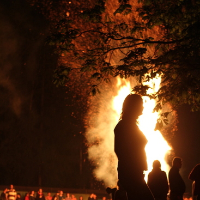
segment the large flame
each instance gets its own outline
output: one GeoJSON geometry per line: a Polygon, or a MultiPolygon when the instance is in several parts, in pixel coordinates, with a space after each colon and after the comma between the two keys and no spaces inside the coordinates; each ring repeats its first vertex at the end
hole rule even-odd
{"type": "MultiPolygon", "coordinates": [[[[161,163],[161,169],[167,172],[169,171],[169,167],[165,160],[166,155],[171,149],[167,142],[159,131],[155,131],[155,126],[159,117],[159,113],[157,112],[153,112],[153,110],[157,102],[153,99],[148,98],[150,97],[144,96],[146,97],[143,97],[144,108],[143,113],[139,118],[139,127],[140,129],[146,137],[148,141],[148,142],[145,149],[147,157],[148,171],[145,172],[145,180],[147,180],[147,175],[152,169],[152,164],[154,160],[159,160],[161,163]]],[[[125,97],[130,93],[131,89],[130,83],[128,82],[127,81],[126,86],[121,87],[117,96],[115,97],[113,101],[113,105],[114,109],[116,109],[118,114],[121,112],[122,104],[125,97]]],[[[160,77],[156,77],[148,82],[144,83],[144,85],[148,85],[150,88],[148,89],[147,94],[152,94],[158,91],[160,85],[161,79],[160,77]]]]}
{"type": "MultiPolygon", "coordinates": [[[[132,80],[132,82],[122,79],[117,79],[117,83],[115,87],[110,88],[110,92],[103,93],[97,97],[93,100],[95,105],[98,104],[98,111],[93,114],[89,113],[89,120],[92,122],[87,130],[86,135],[88,146],[88,150],[89,158],[95,166],[95,170],[94,173],[96,178],[104,182],[106,186],[116,186],[117,180],[117,158],[114,151],[114,128],[119,120],[122,109],[122,105],[124,100],[127,95],[131,93],[132,88],[136,81],[132,80]]],[[[148,168],[147,174],[152,168],[152,164],[154,160],[158,160],[161,162],[161,166],[162,170],[168,172],[169,168],[165,161],[165,157],[169,150],[171,149],[159,131],[154,131],[157,119],[159,117],[159,113],[153,112],[153,109],[155,105],[156,101],[147,97],[143,97],[144,102],[144,106],[143,115],[139,119],[139,127],[146,137],[149,143],[146,145],[146,149],[148,168]]],[[[148,91],[149,94],[156,92],[159,88],[160,80],[159,76],[150,82],[144,83],[152,87],[148,91]]]]}

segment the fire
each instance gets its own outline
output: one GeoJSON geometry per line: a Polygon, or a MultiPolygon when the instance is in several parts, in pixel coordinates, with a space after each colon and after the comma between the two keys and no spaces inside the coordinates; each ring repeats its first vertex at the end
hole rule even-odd
{"type": "MultiPolygon", "coordinates": [[[[129,93],[130,95],[133,85],[137,83],[133,79],[131,82],[127,80],[121,79],[117,79],[117,83],[115,87],[112,88],[104,93],[93,99],[93,103],[98,105],[98,111],[93,114],[89,113],[89,120],[91,123],[86,132],[86,137],[88,145],[88,152],[89,158],[95,166],[94,174],[97,179],[103,181],[105,184],[105,186],[114,187],[117,183],[117,158],[114,151],[114,134],[113,130],[119,120],[122,109],[122,105],[125,98],[129,93]]],[[[159,131],[154,131],[155,125],[160,113],[152,112],[155,105],[156,101],[147,97],[143,97],[144,102],[144,106],[143,115],[139,119],[139,127],[146,137],[149,143],[146,146],[146,150],[148,167],[148,171],[146,174],[152,169],[152,164],[154,160],[158,160],[161,162],[161,166],[162,170],[168,172],[169,168],[165,161],[165,156],[171,148],[167,143],[159,131]]],[[[159,88],[160,80],[159,76],[152,81],[147,83],[145,83],[153,89],[149,89],[148,93],[150,94],[157,91],[159,88]]]]}
{"type": "MultiPolygon", "coordinates": [[[[144,107],[143,113],[139,118],[139,127],[140,129],[146,137],[148,141],[148,142],[145,149],[147,157],[148,171],[145,172],[146,176],[145,175],[145,180],[147,180],[147,175],[152,169],[152,164],[154,160],[158,160],[161,162],[161,166],[162,170],[168,172],[169,168],[165,160],[166,155],[171,149],[167,142],[159,131],[154,131],[157,120],[159,116],[159,113],[155,112],[153,112],[156,102],[154,99],[150,99],[149,97],[143,97],[144,107]]],[[[123,101],[128,94],[130,93],[131,89],[130,83],[126,81],[126,85],[121,87],[119,91],[117,96],[114,98],[113,102],[113,106],[116,111],[118,114],[117,118],[118,117],[119,117],[121,110],[123,101]]],[[[154,92],[158,91],[161,79],[160,77],[157,77],[152,80],[149,82],[144,83],[149,86],[150,86],[150,89],[146,92],[149,94],[156,93],[154,92]]]]}

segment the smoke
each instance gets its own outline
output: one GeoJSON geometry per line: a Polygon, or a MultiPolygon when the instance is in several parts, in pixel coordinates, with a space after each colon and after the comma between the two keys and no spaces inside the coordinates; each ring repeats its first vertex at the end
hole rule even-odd
{"type": "MultiPolygon", "coordinates": [[[[123,102],[126,96],[131,93],[131,89],[135,86],[137,82],[135,78],[131,80],[124,80],[116,82],[116,80],[110,89],[105,91],[99,96],[94,98],[92,104],[93,102],[94,107],[91,107],[91,111],[95,108],[98,112],[89,112],[90,125],[87,131],[86,136],[89,145],[88,152],[89,158],[93,163],[95,167],[94,173],[96,178],[104,182],[105,186],[116,186],[117,182],[117,160],[116,156],[114,152],[114,129],[118,121],[120,116],[121,108],[123,102]]],[[[160,132],[154,130],[159,113],[152,113],[155,104],[151,102],[147,107],[143,117],[143,121],[140,121],[140,128],[143,132],[147,138],[150,143],[148,146],[148,154],[147,154],[149,169],[150,171],[153,161],[158,158],[163,164],[163,169],[168,171],[168,166],[165,159],[166,153],[170,148],[160,132]],[[162,147],[159,145],[162,144],[162,147]]],[[[165,111],[170,111],[170,107],[166,105],[164,108],[165,111]]],[[[170,116],[169,122],[173,122],[173,116],[170,116]]],[[[168,125],[169,127],[172,125],[168,125]]]]}
{"type": "MultiPolygon", "coordinates": [[[[117,166],[117,159],[115,154],[114,153],[114,135],[113,131],[116,124],[116,114],[112,107],[112,105],[113,97],[108,98],[108,96],[106,96],[107,101],[104,101],[104,103],[100,105],[98,109],[98,113],[95,113],[89,117],[93,121],[95,118],[95,122],[93,122],[93,126],[87,131],[86,136],[87,139],[90,146],[88,150],[89,159],[93,161],[96,168],[94,172],[97,179],[99,180],[103,180],[106,185],[116,186],[117,176],[117,172],[114,166],[117,166]]],[[[103,94],[102,97],[100,98],[103,98],[103,94]]]]}
{"type": "MultiPolygon", "coordinates": [[[[89,128],[87,129],[86,136],[87,142],[89,147],[88,150],[89,159],[90,159],[95,167],[94,174],[97,179],[104,182],[105,186],[113,187],[117,185],[117,158],[114,151],[114,129],[120,118],[121,106],[122,104],[118,103],[116,111],[116,105],[114,105],[114,100],[118,93],[125,83],[122,79],[121,83],[117,82],[118,79],[114,79],[112,85],[99,95],[93,98],[92,102],[93,106],[90,109],[89,114],[89,128]],[[91,111],[95,108],[97,112],[91,111]],[[120,111],[118,114],[118,109],[120,111]]],[[[125,94],[120,95],[121,103],[122,103],[127,95],[131,93],[131,89],[133,85],[128,88],[125,94]]],[[[135,85],[135,80],[130,81],[135,85]]]]}

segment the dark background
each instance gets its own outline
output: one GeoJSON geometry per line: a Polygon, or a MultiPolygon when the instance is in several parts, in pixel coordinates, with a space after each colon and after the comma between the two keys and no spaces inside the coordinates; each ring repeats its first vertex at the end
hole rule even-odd
{"type": "MultiPolygon", "coordinates": [[[[32,186],[63,187],[86,188],[96,189],[97,185],[92,177],[92,170],[87,158],[87,154],[85,150],[83,133],[85,129],[80,118],[73,117],[74,105],[73,93],[68,91],[66,87],[57,87],[52,83],[53,75],[53,71],[57,64],[57,57],[54,53],[54,49],[45,44],[45,40],[49,33],[49,22],[39,13],[38,9],[32,7],[24,0],[10,1],[12,0],[4,0],[0,2],[0,101],[0,184],[4,185],[8,184],[32,186]]],[[[199,154],[200,150],[199,139],[200,112],[192,113],[187,106],[179,109],[178,113],[179,119],[178,130],[171,142],[176,156],[180,156],[183,160],[182,174],[187,186],[187,192],[191,192],[191,182],[188,178],[189,171],[200,161],[199,154]]]]}
{"type": "Polygon", "coordinates": [[[53,77],[53,72],[57,64],[57,58],[53,48],[46,45],[46,38],[49,33],[49,22],[39,13],[37,9],[32,7],[24,0],[11,1],[11,0],[0,1],[0,84],[0,178],[0,184],[6,185],[7,184],[34,186],[69,187],[80,188],[91,187],[92,181],[91,168],[86,158],[84,140],[82,133],[84,129],[81,119],[73,115],[74,111],[72,93],[70,93],[66,87],[57,87],[52,83],[53,77]]]}

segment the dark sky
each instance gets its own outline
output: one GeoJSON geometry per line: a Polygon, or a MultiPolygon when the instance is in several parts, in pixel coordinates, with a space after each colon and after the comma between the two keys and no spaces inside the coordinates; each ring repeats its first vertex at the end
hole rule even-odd
{"type": "Polygon", "coordinates": [[[73,100],[69,91],[66,95],[67,88],[61,87],[57,88],[52,82],[53,78],[53,71],[57,64],[57,56],[53,53],[54,49],[46,45],[46,38],[49,32],[49,24],[36,8],[29,6],[25,0],[5,0],[0,2],[0,57],[0,143],[0,165],[1,177],[0,184],[5,185],[11,184],[18,185],[37,186],[40,182],[42,186],[61,187],[89,187],[90,175],[91,171],[87,165],[80,162],[80,151],[84,152],[84,148],[82,144],[83,138],[80,132],[84,130],[83,125],[79,118],[75,118],[70,115],[74,112],[73,100]]]}
{"type": "Polygon", "coordinates": [[[181,174],[182,174],[187,186],[187,191],[191,193],[191,185],[192,181],[188,179],[189,172],[191,171],[194,166],[198,163],[200,163],[200,158],[199,154],[200,150],[200,136],[199,132],[200,122],[200,112],[190,112],[188,106],[183,106],[185,107],[180,108],[178,112],[179,123],[178,126],[178,130],[172,140],[172,144],[175,152],[175,155],[181,157],[183,161],[183,165],[181,170],[181,174]]]}
{"type": "MultiPolygon", "coordinates": [[[[45,39],[48,34],[49,23],[36,9],[29,6],[25,0],[4,0],[0,2],[0,57],[0,146],[0,167],[2,176],[0,184],[9,184],[11,183],[19,185],[38,185],[39,173],[42,179],[42,185],[48,186],[83,187],[89,187],[88,178],[91,175],[87,166],[80,173],[80,150],[83,137],[78,133],[84,130],[80,120],[71,117],[74,108],[66,105],[70,103],[70,94],[66,95],[66,88],[57,88],[52,83],[53,70],[56,68],[57,58],[49,46],[45,45],[45,39]]],[[[178,131],[171,141],[176,155],[183,159],[183,167],[181,172],[187,185],[187,191],[191,192],[191,182],[187,178],[190,171],[200,160],[199,154],[200,148],[199,141],[200,113],[191,113],[187,107],[183,107],[178,111],[179,119],[178,131]]]]}

